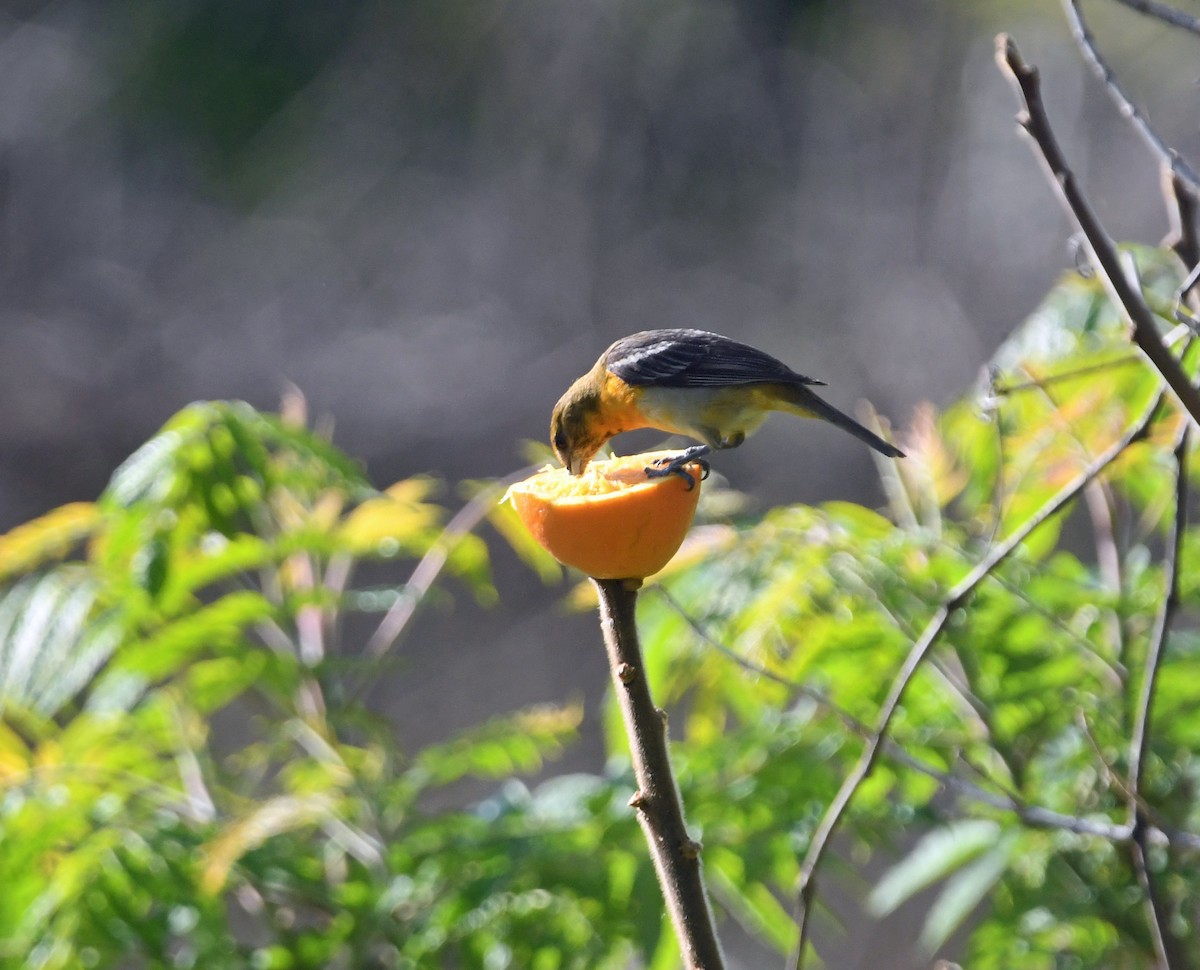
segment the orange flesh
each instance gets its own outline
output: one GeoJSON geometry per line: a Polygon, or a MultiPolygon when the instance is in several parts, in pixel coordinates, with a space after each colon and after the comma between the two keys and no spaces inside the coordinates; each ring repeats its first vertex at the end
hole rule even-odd
{"type": "Polygon", "coordinates": [[[573,477],[564,469],[546,469],[511,487],[506,496],[531,534],[559,561],[600,579],[644,578],[660,570],[677,551],[691,525],[700,491],[700,466],[688,466],[697,483],[691,490],[680,476],[647,479],[644,469],[660,458],[674,456],[672,452],[656,452],[590,463],[582,476],[573,477]]]}

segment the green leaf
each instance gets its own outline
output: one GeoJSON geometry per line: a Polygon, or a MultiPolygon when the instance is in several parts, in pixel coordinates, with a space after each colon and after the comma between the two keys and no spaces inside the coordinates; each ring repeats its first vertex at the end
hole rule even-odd
{"type": "Polygon", "coordinates": [[[790,953],[795,947],[798,937],[798,929],[791,915],[774,894],[763,883],[746,880],[744,861],[739,854],[724,846],[706,847],[705,856],[705,871],[713,885],[719,889],[719,899],[737,915],[739,923],[748,927],[782,954],[790,953]]]}
{"type": "Polygon", "coordinates": [[[247,628],[255,623],[272,618],[276,608],[261,594],[250,591],[239,591],[223,596],[212,603],[165,625],[159,630],[139,641],[123,646],[114,667],[119,673],[135,673],[151,681],[170,675],[204,651],[220,651],[246,642],[247,628]]]}
{"type": "Polygon", "coordinates": [[[545,705],[532,707],[512,715],[496,718],[479,727],[468,730],[450,741],[425,748],[415,759],[409,775],[421,783],[440,785],[468,776],[498,778],[517,772],[529,772],[540,768],[545,757],[559,752],[566,741],[574,736],[582,717],[582,705],[575,704],[561,707],[545,705]]]}
{"type": "Polygon", "coordinates": [[[358,464],[323,439],[304,428],[292,426],[276,416],[263,414],[243,402],[196,402],[175,415],[154,438],[141,447],[114,472],[103,500],[123,508],[143,501],[175,508],[194,503],[203,508],[208,517],[227,531],[239,510],[248,511],[261,503],[276,485],[310,492],[336,487],[357,500],[375,494],[358,464]]]}
{"type": "Polygon", "coordinates": [[[563,574],[563,568],[533,537],[520,521],[510,503],[502,500],[489,512],[488,520],[525,564],[533,570],[543,583],[551,585],[561,582],[563,574]]]}
{"type": "Polygon", "coordinates": [[[121,630],[112,615],[92,616],[98,586],[84,567],[69,563],[44,574],[28,577],[0,593],[0,710],[9,705],[27,708],[47,717],[54,714],[87,684],[97,668],[110,656],[120,639],[121,630]]]}
{"type": "Polygon", "coordinates": [[[196,662],[189,667],[184,680],[187,702],[200,711],[207,712],[220,710],[253,684],[261,675],[267,663],[267,657],[264,651],[247,651],[235,656],[220,657],[196,662]]]}
{"type": "Polygon", "coordinates": [[[192,602],[192,595],[216,583],[246,574],[281,560],[286,554],[258,536],[240,534],[230,538],[216,537],[194,550],[188,550],[175,558],[159,592],[159,606],[166,615],[173,615],[181,611],[192,602]]]}
{"type": "Polygon", "coordinates": [[[228,825],[220,835],[205,847],[200,882],[201,891],[214,895],[225,886],[232,868],[245,853],[279,834],[318,823],[334,816],[338,800],[325,794],[311,794],[302,797],[280,796],[269,799],[255,806],[251,812],[228,825]]]}
{"type": "Polygon", "coordinates": [[[392,486],[385,492],[367,499],[352,510],[338,527],[338,536],[348,549],[358,555],[391,557],[401,553],[423,552],[439,532],[444,510],[426,500],[434,485],[431,479],[419,478],[402,481],[392,486]]]}
{"type": "Polygon", "coordinates": [[[941,948],[988,895],[1011,865],[1013,854],[1020,841],[1019,832],[1007,832],[979,858],[948,878],[946,884],[929,910],[919,941],[924,951],[931,955],[941,948]]]}
{"type": "Polygon", "coordinates": [[[144,498],[162,500],[174,483],[174,477],[179,451],[192,440],[189,431],[194,433],[202,419],[201,414],[184,412],[172,424],[177,426],[164,430],[140,447],[115,470],[104,496],[118,506],[127,507],[144,498]]]}
{"type": "Polygon", "coordinates": [[[50,561],[65,556],[77,543],[94,533],[101,520],[96,504],[79,502],[61,506],[0,536],[0,581],[42,566],[50,561]]]}
{"type": "Polygon", "coordinates": [[[486,605],[495,604],[498,600],[498,594],[492,582],[490,568],[490,561],[486,544],[479,536],[469,533],[455,536],[445,537],[438,541],[449,543],[447,554],[447,565],[451,572],[465,581],[470,587],[478,601],[486,605]]]}
{"type": "Polygon", "coordinates": [[[1000,835],[1000,827],[994,821],[969,819],[950,823],[922,837],[905,858],[891,867],[867,897],[866,904],[869,912],[877,916],[887,915],[925,888],[942,879],[995,846],[1000,835]]]}

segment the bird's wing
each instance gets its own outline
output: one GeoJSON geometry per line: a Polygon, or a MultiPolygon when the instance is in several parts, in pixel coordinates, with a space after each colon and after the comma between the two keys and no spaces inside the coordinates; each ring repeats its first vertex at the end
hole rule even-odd
{"type": "Polygon", "coordinates": [[[700,330],[672,329],[645,331],[619,340],[607,350],[605,360],[607,369],[630,385],[686,388],[717,387],[755,383],[819,384],[824,383],[796,373],[769,354],[721,335],[700,330]]]}

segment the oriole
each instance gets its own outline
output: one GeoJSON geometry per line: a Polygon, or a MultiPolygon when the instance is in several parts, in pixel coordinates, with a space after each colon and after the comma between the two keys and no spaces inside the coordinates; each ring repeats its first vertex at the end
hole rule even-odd
{"type": "Polygon", "coordinates": [[[770,412],[779,411],[823,419],[851,433],[887,457],[904,457],[902,452],[817,396],[810,388],[824,383],[799,374],[763,351],[714,333],[692,329],[661,329],[636,333],[616,341],[600,356],[593,368],[574,382],[553,409],[550,433],[554,451],[571,474],[579,476],[597,451],[617,433],[652,427],[703,441],[662,466],[648,471],[654,475],[678,474],[692,482],[686,466],[712,450],[737,447],[760,426],[770,412]]]}

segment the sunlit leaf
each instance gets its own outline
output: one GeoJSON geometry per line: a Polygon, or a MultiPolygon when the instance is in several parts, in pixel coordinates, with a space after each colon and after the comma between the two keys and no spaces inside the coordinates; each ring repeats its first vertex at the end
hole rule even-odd
{"type": "Polygon", "coordinates": [[[4,720],[0,720],[0,790],[25,775],[29,767],[31,754],[27,743],[4,720]]]}
{"type": "Polygon", "coordinates": [[[47,715],[53,714],[85,685],[97,668],[110,656],[122,634],[111,614],[98,616],[93,613],[98,585],[82,565],[67,564],[45,573],[27,577],[0,593],[0,709],[11,703],[47,715]]]}
{"type": "Polygon", "coordinates": [[[188,667],[184,681],[187,702],[203,712],[219,710],[252,685],[260,676],[267,661],[263,651],[248,651],[240,656],[219,657],[194,663],[188,667]]]}
{"type": "Polygon", "coordinates": [[[274,616],[275,608],[263,595],[249,591],[240,591],[225,595],[214,602],[165,625],[162,629],[139,641],[122,647],[117,663],[117,671],[136,673],[150,680],[168,675],[204,651],[218,651],[244,642],[249,626],[274,616]]]}
{"type": "Polygon", "coordinates": [[[470,729],[450,741],[425,748],[417,758],[410,772],[423,783],[442,784],[470,775],[481,777],[500,777],[512,773],[533,771],[541,766],[545,758],[559,752],[566,741],[573,736],[582,717],[582,705],[576,704],[563,707],[539,706],[509,716],[494,719],[479,727],[470,729]]]}
{"type": "Polygon", "coordinates": [[[50,561],[64,556],[76,545],[94,532],[100,520],[100,513],[94,504],[79,502],[61,506],[0,536],[0,581],[44,565],[50,561]]]}
{"type": "Polygon", "coordinates": [[[486,604],[494,604],[499,598],[491,579],[490,560],[486,544],[480,537],[470,533],[466,533],[459,535],[447,536],[440,540],[448,545],[446,563],[452,573],[466,582],[480,602],[486,604]]]}
{"type": "Polygon", "coordinates": [[[188,550],[175,559],[159,593],[161,608],[169,616],[186,607],[190,596],[217,582],[234,578],[266,566],[282,554],[261,538],[251,535],[238,535],[230,539],[217,537],[195,549],[188,550]]]}
{"type": "Polygon", "coordinates": [[[328,795],[312,794],[303,797],[279,796],[261,802],[247,815],[228,825],[222,833],[204,847],[200,881],[200,887],[206,893],[215,894],[225,886],[232,868],[246,853],[281,833],[316,824],[332,816],[335,811],[336,799],[328,795]]]}
{"type": "Polygon", "coordinates": [[[705,872],[725,905],[734,911],[739,922],[752,928],[755,934],[783,954],[791,953],[797,941],[798,931],[791,914],[774,894],[760,883],[746,881],[744,863],[737,853],[726,847],[705,847],[705,872]]]}
{"type": "Polygon", "coordinates": [[[358,554],[390,556],[422,548],[427,543],[430,532],[440,525],[442,513],[439,508],[426,502],[426,498],[433,485],[428,479],[416,479],[398,483],[379,496],[367,500],[353,509],[339,528],[339,534],[350,550],[358,554]]]}
{"type": "Polygon", "coordinates": [[[927,954],[935,953],[957,931],[994,888],[996,884],[1009,868],[1013,853],[1019,843],[1019,835],[1014,832],[1007,832],[980,856],[951,875],[928,912],[920,937],[920,943],[927,954]]]}
{"type": "Polygon", "coordinates": [[[535,571],[541,580],[548,585],[559,582],[563,574],[563,568],[533,537],[520,521],[512,505],[506,501],[497,503],[488,513],[488,520],[525,564],[535,571]]]}
{"type": "Polygon", "coordinates": [[[905,858],[891,867],[868,896],[867,905],[872,913],[883,915],[892,912],[922,890],[943,879],[996,846],[1001,833],[997,823],[987,820],[965,820],[944,826],[922,837],[905,858]]]}

